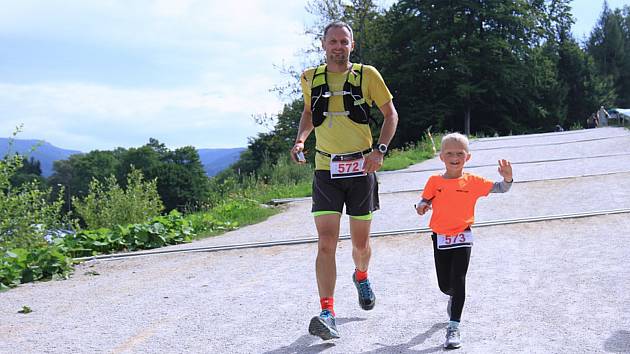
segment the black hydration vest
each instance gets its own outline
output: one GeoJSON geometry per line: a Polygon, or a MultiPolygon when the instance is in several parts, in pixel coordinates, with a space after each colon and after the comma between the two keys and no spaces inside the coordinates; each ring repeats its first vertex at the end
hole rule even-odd
{"type": "Polygon", "coordinates": [[[364,124],[368,124],[371,119],[370,112],[370,107],[364,97],[361,86],[362,82],[363,64],[353,64],[351,68],[348,72],[342,91],[331,92],[326,80],[327,64],[322,64],[316,68],[313,77],[311,91],[311,101],[312,121],[314,126],[319,127],[327,116],[346,116],[356,123],[364,124]],[[329,97],[343,95],[344,108],[345,112],[328,112],[329,97]]]}

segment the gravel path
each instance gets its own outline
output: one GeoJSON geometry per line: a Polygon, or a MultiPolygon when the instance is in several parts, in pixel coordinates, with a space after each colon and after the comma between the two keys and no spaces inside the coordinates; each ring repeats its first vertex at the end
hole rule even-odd
{"type": "MultiPolygon", "coordinates": [[[[487,167],[467,168],[468,171],[499,180],[496,164],[499,158],[507,156],[513,161],[530,161],[544,159],[545,154],[554,158],[580,158],[576,160],[517,164],[513,166],[516,183],[511,191],[505,195],[494,194],[479,201],[477,205],[477,221],[488,221],[508,218],[529,217],[630,207],[630,132],[619,128],[601,128],[588,130],[498,138],[488,138],[475,141],[470,145],[473,155],[469,165],[493,165],[487,167]],[[535,147],[542,152],[535,156],[530,149],[521,148],[524,145],[546,144],[550,141],[564,144],[535,147]],[[612,156],[604,158],[591,158],[596,156],[628,153],[628,156],[612,156]],[[581,145],[592,144],[591,139],[600,139],[596,144],[586,149],[581,145]],[[496,148],[502,146],[513,146],[495,150],[475,150],[486,148],[496,148]],[[606,192],[606,198],[590,191],[606,192]],[[601,140],[608,135],[609,140],[601,140]],[[572,143],[577,140],[586,142],[572,143]],[[591,177],[574,177],[587,175],[591,177]]],[[[418,199],[428,177],[440,171],[436,170],[414,173],[413,170],[426,170],[444,167],[438,157],[401,171],[381,173],[379,177],[381,210],[375,213],[372,232],[423,227],[428,225],[429,215],[421,218],[415,214],[412,206],[418,199]]],[[[260,224],[250,226],[216,237],[195,242],[191,245],[170,246],[169,250],[253,242],[298,239],[316,236],[316,230],[310,213],[311,199],[306,199],[285,205],[285,211],[260,224]]],[[[341,226],[341,234],[349,234],[347,218],[344,214],[341,226]]]]}
{"type": "MultiPolygon", "coordinates": [[[[446,297],[438,291],[429,236],[424,233],[374,238],[370,274],[377,297],[377,307],[368,313],[359,309],[350,276],[353,268],[349,241],[339,242],[336,305],[341,339],[327,343],[307,334],[308,321],[319,310],[314,272],[316,244],[309,244],[220,252],[175,254],[110,261],[84,262],[69,280],[27,284],[0,294],[0,353],[440,353],[446,322],[446,297]],[[34,310],[28,314],[16,313],[24,304],[34,310]]],[[[464,347],[457,353],[577,353],[630,352],[630,316],[626,310],[630,299],[630,285],[626,273],[630,244],[628,213],[604,216],[477,228],[467,287],[467,300],[461,325],[464,347]]],[[[515,179],[524,182],[529,174],[535,181],[515,184],[511,193],[491,196],[478,202],[477,221],[603,209],[630,207],[630,158],[588,158],[595,155],[628,152],[630,135],[625,130],[611,128],[531,136],[481,139],[472,145],[476,150],[470,163],[490,163],[503,155],[524,162],[547,156],[583,158],[565,166],[562,162],[515,165],[515,179]],[[600,174],[605,175],[554,180],[549,178],[600,174]],[[553,142],[560,144],[523,148],[524,144],[535,145],[553,142]],[[612,141],[612,150],[602,151],[612,141]]],[[[264,222],[211,239],[195,242],[193,246],[314,236],[308,201],[288,204],[286,211],[264,222]]],[[[428,220],[415,215],[411,207],[419,192],[381,194],[382,210],[375,215],[374,231],[425,226],[428,220]]],[[[402,191],[423,187],[425,173],[381,174],[381,190],[402,191]]],[[[498,178],[495,167],[479,167],[475,172],[498,178]]],[[[430,168],[437,163],[433,160],[411,167],[417,170],[430,168]]]]}

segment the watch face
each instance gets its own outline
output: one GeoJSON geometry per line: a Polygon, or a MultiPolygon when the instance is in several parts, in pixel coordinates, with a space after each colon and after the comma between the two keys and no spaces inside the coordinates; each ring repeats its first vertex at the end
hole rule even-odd
{"type": "Polygon", "coordinates": [[[378,150],[383,153],[386,153],[387,151],[387,145],[383,144],[379,144],[378,146],[378,150]]]}

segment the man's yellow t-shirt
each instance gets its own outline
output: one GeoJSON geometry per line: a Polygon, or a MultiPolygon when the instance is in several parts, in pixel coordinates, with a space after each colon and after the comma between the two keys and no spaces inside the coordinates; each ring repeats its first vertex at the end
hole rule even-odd
{"type": "MultiPolygon", "coordinates": [[[[316,149],[329,153],[339,154],[363,151],[372,146],[372,136],[368,124],[360,124],[353,121],[348,116],[327,116],[322,124],[315,128],[316,144],[316,149]]],[[[363,65],[362,90],[364,97],[370,106],[375,102],[378,108],[390,101],[393,97],[384,82],[379,72],[373,66],[363,65]]],[[[326,72],[326,80],[331,92],[336,91],[342,91],[349,71],[341,73],[326,72]]],[[[312,79],[316,68],[312,68],[305,71],[301,77],[301,83],[305,104],[311,105],[311,89],[312,79]]],[[[344,112],[343,96],[331,96],[329,100],[328,112],[344,112]]],[[[329,158],[321,154],[316,154],[315,162],[317,170],[330,170],[329,158]]]]}
{"type": "Polygon", "coordinates": [[[454,179],[448,179],[438,175],[431,176],[427,182],[422,194],[422,198],[431,201],[432,209],[432,214],[429,225],[435,233],[447,235],[454,235],[465,230],[473,224],[475,204],[480,197],[487,196],[493,188],[494,182],[483,177],[468,173],[464,173],[462,177],[454,179]]]}

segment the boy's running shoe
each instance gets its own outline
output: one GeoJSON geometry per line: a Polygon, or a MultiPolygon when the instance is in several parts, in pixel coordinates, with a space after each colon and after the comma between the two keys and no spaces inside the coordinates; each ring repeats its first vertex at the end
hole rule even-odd
{"type": "Polygon", "coordinates": [[[447,330],[446,335],[446,339],[444,344],[444,348],[449,349],[453,349],[460,348],[461,344],[460,333],[458,328],[452,328],[448,327],[447,330]]]}
{"type": "Polygon", "coordinates": [[[367,310],[371,310],[375,305],[375,296],[372,290],[368,279],[361,281],[356,281],[356,274],[353,272],[352,279],[358,292],[359,303],[362,309],[367,310]]]}
{"type": "Polygon", "coordinates": [[[323,340],[328,340],[338,338],[340,338],[338,331],[337,331],[335,318],[329,310],[322,310],[319,316],[316,316],[311,319],[309,326],[309,334],[320,337],[323,340]]]}

